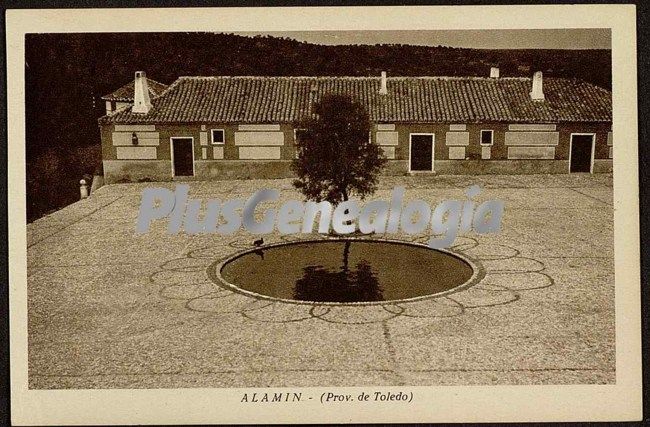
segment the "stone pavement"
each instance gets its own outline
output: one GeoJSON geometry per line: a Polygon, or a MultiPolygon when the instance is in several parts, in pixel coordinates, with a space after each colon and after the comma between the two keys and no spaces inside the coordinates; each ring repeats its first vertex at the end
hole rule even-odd
{"type": "MultiPolygon", "coordinates": [[[[434,205],[447,198],[465,200],[464,189],[476,183],[484,190],[477,199],[502,199],[506,207],[500,234],[478,236],[474,232],[458,238],[453,250],[474,260],[486,275],[477,285],[450,295],[414,302],[367,306],[315,306],[260,300],[224,289],[210,279],[208,272],[218,260],[250,247],[255,237],[243,231],[230,235],[165,235],[166,222],[159,221],[148,235],[134,234],[141,190],[146,186],[174,187],[175,183],[118,184],[102,187],[88,199],[76,203],[28,225],[29,388],[135,388],[396,385],[579,384],[615,383],[614,281],[612,175],[568,175],[496,176],[385,177],[375,198],[386,200],[395,185],[407,187],[406,199],[422,198],[434,205]]],[[[282,200],[300,199],[288,180],[258,180],[250,181],[191,182],[192,198],[246,198],[261,187],[280,188],[282,200]]],[[[264,238],[268,243],[302,237],[271,235],[264,238]]],[[[421,243],[427,236],[391,236],[421,243]]]]}

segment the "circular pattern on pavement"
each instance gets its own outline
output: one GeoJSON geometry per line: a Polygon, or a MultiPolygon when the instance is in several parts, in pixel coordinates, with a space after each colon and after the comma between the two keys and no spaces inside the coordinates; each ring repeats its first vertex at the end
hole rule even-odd
{"type": "MultiPolygon", "coordinates": [[[[218,244],[191,250],[183,256],[163,262],[149,278],[150,282],[158,287],[159,296],[176,301],[182,300],[188,310],[204,313],[208,315],[238,314],[252,321],[274,323],[302,322],[314,320],[340,324],[362,324],[380,322],[399,317],[412,318],[445,319],[463,315],[469,310],[515,303],[526,291],[549,287],[554,284],[553,280],[545,271],[545,265],[540,261],[521,255],[517,249],[507,245],[482,243],[471,237],[459,237],[448,251],[471,261],[479,273],[471,286],[461,286],[439,294],[408,300],[353,304],[291,303],[243,293],[217,285],[210,276],[215,266],[250,248],[250,244],[238,239],[225,244],[218,244]]],[[[406,236],[399,241],[425,245],[428,236],[406,236]]],[[[270,244],[302,240],[293,236],[269,236],[270,244]]],[[[329,237],[314,236],[325,240],[329,237]]]]}

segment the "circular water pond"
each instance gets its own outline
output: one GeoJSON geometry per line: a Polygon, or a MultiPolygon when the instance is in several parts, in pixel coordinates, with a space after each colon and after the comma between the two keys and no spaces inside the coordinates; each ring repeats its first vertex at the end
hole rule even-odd
{"type": "Polygon", "coordinates": [[[251,250],[238,255],[212,266],[211,275],[230,289],[258,297],[305,303],[379,303],[387,301],[416,299],[442,293],[477,282],[480,271],[469,261],[449,252],[432,249],[426,246],[393,241],[341,239],[331,240],[305,241],[272,245],[251,250]]]}

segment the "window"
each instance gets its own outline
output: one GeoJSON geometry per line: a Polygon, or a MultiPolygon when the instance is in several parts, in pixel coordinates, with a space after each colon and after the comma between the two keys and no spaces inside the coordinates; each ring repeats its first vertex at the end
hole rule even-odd
{"type": "Polygon", "coordinates": [[[493,130],[481,130],[481,134],[480,143],[482,145],[493,145],[493,130]]]}
{"type": "Polygon", "coordinates": [[[225,144],[225,133],[223,129],[212,129],[211,132],[212,144],[217,145],[221,144],[225,144]]]}
{"type": "Polygon", "coordinates": [[[300,128],[295,128],[294,131],[294,141],[297,143],[299,139],[307,130],[308,129],[300,128]]]}

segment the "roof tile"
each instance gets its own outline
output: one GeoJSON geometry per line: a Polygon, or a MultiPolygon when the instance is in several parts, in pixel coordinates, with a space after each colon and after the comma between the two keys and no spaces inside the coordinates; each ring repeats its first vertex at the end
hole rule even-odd
{"type": "Polygon", "coordinates": [[[130,107],[99,120],[103,123],[285,123],[295,121],[310,113],[314,102],[327,93],[346,94],[363,103],[373,122],[445,123],[498,121],[503,122],[611,122],[612,112],[611,92],[596,86],[576,79],[544,78],[545,101],[531,101],[529,94],[532,82],[530,78],[427,77],[388,77],[388,95],[379,95],[380,77],[181,77],[152,100],[153,108],[148,114],[131,113],[130,107]]]}

